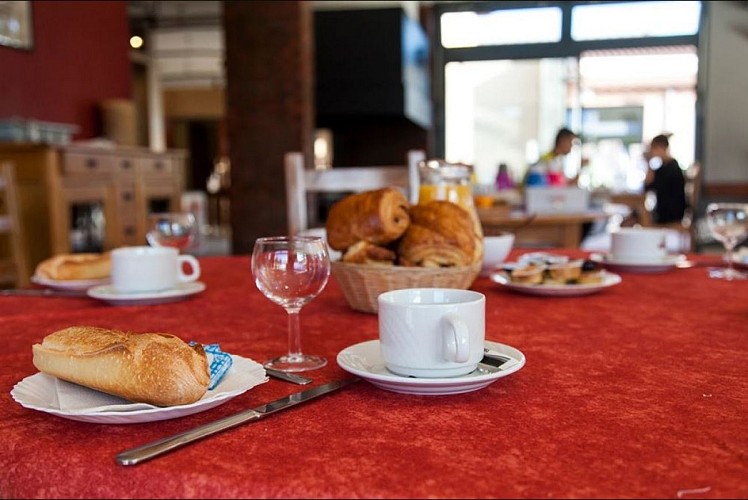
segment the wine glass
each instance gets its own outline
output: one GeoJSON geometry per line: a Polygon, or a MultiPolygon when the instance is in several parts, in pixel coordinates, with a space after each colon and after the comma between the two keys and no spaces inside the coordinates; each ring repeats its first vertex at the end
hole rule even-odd
{"type": "Polygon", "coordinates": [[[262,237],[255,241],[252,257],[252,270],[257,288],[273,302],[280,305],[286,310],[288,318],[288,354],[277,357],[264,363],[265,367],[287,372],[296,372],[317,369],[327,364],[325,357],[302,354],[301,345],[299,316],[301,308],[319,294],[327,284],[330,272],[330,262],[326,242],[319,237],[307,236],[262,237]]]}
{"type": "Polygon", "coordinates": [[[161,246],[177,248],[180,252],[189,247],[195,239],[197,230],[195,216],[189,212],[165,212],[163,213],[153,213],[149,215],[149,225],[146,239],[151,246],[161,246]]]}
{"type": "Polygon", "coordinates": [[[736,245],[748,236],[748,204],[736,203],[712,203],[707,206],[706,213],[707,224],[714,237],[722,243],[726,251],[727,268],[720,268],[710,269],[709,277],[731,280],[736,279],[745,279],[746,275],[733,268],[733,251],[736,245]]]}

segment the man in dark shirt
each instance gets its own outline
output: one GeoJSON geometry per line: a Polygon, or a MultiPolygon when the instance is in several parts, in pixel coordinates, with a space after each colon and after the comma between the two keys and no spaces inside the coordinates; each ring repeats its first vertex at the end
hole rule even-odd
{"type": "Polygon", "coordinates": [[[655,169],[649,168],[645,181],[645,190],[655,191],[656,197],[656,204],[653,214],[654,223],[663,224],[682,221],[686,207],[685,186],[685,178],[678,162],[669,155],[669,141],[667,135],[658,135],[652,139],[648,155],[650,159],[657,157],[662,161],[660,167],[655,169]]]}

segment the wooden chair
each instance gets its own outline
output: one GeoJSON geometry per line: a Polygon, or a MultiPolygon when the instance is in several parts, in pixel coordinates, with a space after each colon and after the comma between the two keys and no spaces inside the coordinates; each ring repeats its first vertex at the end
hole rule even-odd
{"type": "Polygon", "coordinates": [[[0,165],[0,236],[5,244],[0,250],[0,282],[4,285],[10,284],[17,287],[23,287],[29,285],[29,278],[26,274],[26,255],[18,206],[18,199],[15,178],[15,168],[13,164],[7,162],[0,165]]]}
{"type": "Polygon", "coordinates": [[[419,186],[418,163],[425,158],[425,152],[421,150],[410,150],[407,156],[408,165],[398,166],[344,167],[338,167],[322,170],[306,169],[303,153],[297,152],[289,152],[285,154],[284,162],[286,185],[288,234],[293,235],[309,229],[309,210],[310,204],[309,195],[323,193],[335,193],[360,192],[389,186],[400,187],[408,197],[411,203],[417,203],[419,186]]]}

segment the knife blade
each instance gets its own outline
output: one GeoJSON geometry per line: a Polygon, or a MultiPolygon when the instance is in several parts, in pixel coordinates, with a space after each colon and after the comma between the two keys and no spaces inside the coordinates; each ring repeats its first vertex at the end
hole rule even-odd
{"type": "Polygon", "coordinates": [[[280,411],[305,402],[358,382],[359,378],[355,377],[332,382],[299,392],[257,407],[243,411],[178,434],[160,439],[120,453],[116,457],[117,462],[122,465],[135,465],[198,440],[245,423],[261,419],[280,411]]]}
{"type": "Polygon", "coordinates": [[[76,290],[61,290],[42,288],[44,289],[32,288],[26,289],[4,289],[0,290],[0,295],[5,296],[32,296],[55,297],[86,297],[87,295],[86,291],[76,290]]]}

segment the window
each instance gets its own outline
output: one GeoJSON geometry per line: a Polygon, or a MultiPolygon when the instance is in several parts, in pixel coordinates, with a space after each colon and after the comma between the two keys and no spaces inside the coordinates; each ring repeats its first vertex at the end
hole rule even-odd
{"type": "Polygon", "coordinates": [[[441,16],[441,43],[446,48],[453,48],[534,43],[553,43],[561,40],[562,15],[561,9],[556,7],[543,8],[498,10],[488,13],[466,12],[458,12],[446,13],[441,16]]]}
{"type": "Polygon", "coordinates": [[[652,2],[617,3],[575,6],[572,10],[571,33],[572,39],[580,41],[594,40],[691,35],[698,33],[701,10],[701,3],[697,1],[650,1],[652,2]]]}

